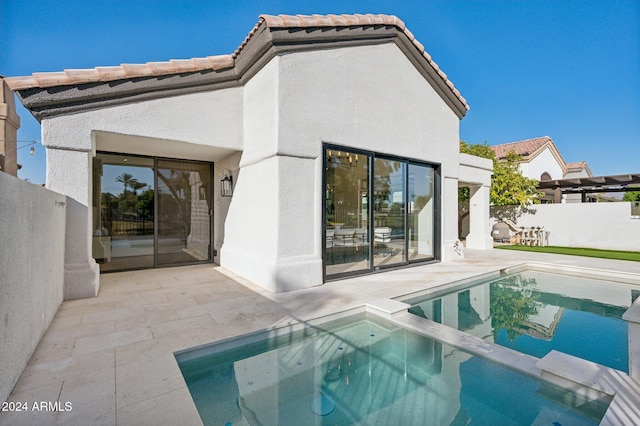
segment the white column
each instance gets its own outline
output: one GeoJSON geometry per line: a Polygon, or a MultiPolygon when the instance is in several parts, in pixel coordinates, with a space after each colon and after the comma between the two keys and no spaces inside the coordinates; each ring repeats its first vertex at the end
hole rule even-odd
{"type": "Polygon", "coordinates": [[[490,198],[490,186],[470,186],[470,193],[471,196],[469,204],[469,233],[466,239],[466,247],[472,249],[488,249],[493,247],[493,241],[491,235],[489,220],[490,216],[489,210],[490,198]]]}
{"type": "Polygon", "coordinates": [[[220,250],[220,265],[274,293],[322,285],[322,263],[320,237],[322,211],[319,206],[321,198],[320,174],[322,170],[320,158],[302,158],[277,155],[252,164],[242,166],[234,177],[234,191],[225,223],[224,243],[220,250]]]}
{"type": "Polygon", "coordinates": [[[45,145],[47,149],[47,166],[46,173],[47,187],[54,191],[68,196],[65,239],[64,272],[64,299],[69,300],[96,296],[99,289],[99,268],[92,256],[92,212],[91,208],[92,188],[92,151],[82,150],[60,149],[45,145]]]}
{"type": "Polygon", "coordinates": [[[446,261],[459,260],[464,258],[464,251],[458,240],[458,179],[445,176],[443,180],[441,215],[441,226],[442,232],[441,237],[442,241],[441,248],[441,260],[446,261]]]}

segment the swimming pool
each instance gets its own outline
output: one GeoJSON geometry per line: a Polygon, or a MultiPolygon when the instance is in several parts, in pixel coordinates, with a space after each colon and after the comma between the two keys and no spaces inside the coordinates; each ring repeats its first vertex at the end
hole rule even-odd
{"type": "Polygon", "coordinates": [[[278,337],[248,343],[242,339],[176,354],[176,358],[204,425],[259,424],[271,425],[330,424],[380,424],[461,425],[490,424],[513,425],[548,424],[598,424],[608,404],[585,401],[575,394],[435,340],[420,335],[369,314],[360,314],[278,337]]]}
{"type": "Polygon", "coordinates": [[[452,327],[494,343],[540,358],[552,351],[556,350],[623,371],[628,373],[628,327],[622,316],[639,294],[637,286],[587,278],[528,270],[449,291],[409,301],[412,313],[452,327]]]}

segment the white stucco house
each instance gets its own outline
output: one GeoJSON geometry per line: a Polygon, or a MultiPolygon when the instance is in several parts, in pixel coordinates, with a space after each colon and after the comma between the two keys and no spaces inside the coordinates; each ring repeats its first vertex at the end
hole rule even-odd
{"type": "Polygon", "coordinates": [[[47,187],[68,196],[65,259],[65,299],[92,297],[98,292],[100,272],[213,262],[273,292],[317,286],[331,279],[453,259],[457,257],[457,189],[459,185],[472,187],[471,228],[466,247],[490,248],[489,205],[491,161],[459,153],[459,122],[469,108],[466,101],[400,19],[388,15],[262,16],[238,49],[230,55],[47,73],[7,78],[7,83],[42,126],[42,141],[47,153],[47,187]]]}

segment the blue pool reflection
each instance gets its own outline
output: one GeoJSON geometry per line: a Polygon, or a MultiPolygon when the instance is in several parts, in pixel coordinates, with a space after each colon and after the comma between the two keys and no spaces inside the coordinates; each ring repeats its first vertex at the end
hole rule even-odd
{"type": "Polygon", "coordinates": [[[621,317],[638,295],[636,288],[630,285],[585,278],[557,275],[532,271],[526,271],[483,283],[477,284],[430,299],[413,301],[410,311],[415,314],[458,329],[490,341],[539,358],[543,357],[552,350],[560,351],[628,373],[628,337],[627,324],[621,317]]]}

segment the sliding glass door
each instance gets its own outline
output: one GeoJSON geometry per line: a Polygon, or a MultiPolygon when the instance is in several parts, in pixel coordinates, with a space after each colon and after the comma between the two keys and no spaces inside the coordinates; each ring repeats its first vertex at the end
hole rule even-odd
{"type": "Polygon", "coordinates": [[[369,192],[369,156],[349,151],[333,150],[329,149],[326,153],[325,172],[326,189],[325,194],[325,248],[326,271],[327,275],[363,271],[370,270],[369,243],[369,204],[368,200],[369,192]]]}
{"type": "Polygon", "coordinates": [[[402,266],[415,262],[423,262],[437,259],[439,239],[437,213],[439,209],[438,188],[438,166],[407,159],[378,155],[374,153],[329,145],[325,145],[324,172],[325,195],[324,200],[324,242],[323,253],[326,277],[331,278],[371,272],[382,268],[402,266]]]}
{"type": "Polygon", "coordinates": [[[434,167],[410,163],[408,167],[408,218],[409,222],[408,243],[408,257],[409,261],[428,260],[435,258],[434,236],[435,218],[435,172],[434,167]]]}
{"type": "Polygon", "coordinates": [[[93,256],[101,266],[101,271],[108,271],[147,268],[163,266],[207,262],[212,260],[211,250],[212,208],[211,198],[212,164],[198,162],[162,159],[116,154],[98,153],[94,160],[94,217],[93,256]]]}
{"type": "Polygon", "coordinates": [[[157,178],[158,182],[157,201],[157,264],[161,266],[199,261],[206,261],[210,259],[211,216],[211,168],[210,164],[189,162],[173,160],[157,160],[157,178]]]}
{"type": "Polygon", "coordinates": [[[405,198],[405,163],[400,161],[382,158],[376,158],[374,162],[374,185],[373,189],[374,209],[374,227],[373,231],[374,249],[374,267],[389,266],[406,262],[405,217],[405,198]]]}
{"type": "Polygon", "coordinates": [[[149,268],[154,266],[154,162],[152,158],[125,156],[106,154],[98,154],[94,161],[93,244],[93,255],[103,271],[149,268]]]}

